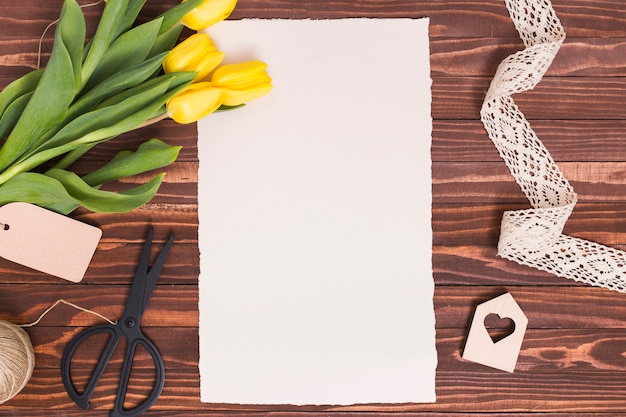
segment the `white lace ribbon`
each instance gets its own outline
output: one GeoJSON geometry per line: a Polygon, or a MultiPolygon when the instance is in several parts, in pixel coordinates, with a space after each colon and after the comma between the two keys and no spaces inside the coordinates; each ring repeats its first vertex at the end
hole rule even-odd
{"type": "Polygon", "coordinates": [[[606,246],[562,234],[562,230],[577,201],[576,193],[511,97],[512,94],[532,89],[541,79],[550,65],[565,38],[565,32],[549,0],[504,0],[510,15],[525,45],[525,49],[506,58],[499,66],[484,101],[481,111],[481,119],[489,135],[512,174],[531,204],[531,209],[505,212],[502,220],[498,254],[507,259],[577,281],[626,293],[626,253],[606,246]]]}

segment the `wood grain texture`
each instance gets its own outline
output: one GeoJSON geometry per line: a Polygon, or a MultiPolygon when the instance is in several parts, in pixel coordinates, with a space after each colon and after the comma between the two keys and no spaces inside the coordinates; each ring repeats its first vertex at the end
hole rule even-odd
{"type": "MultiPolygon", "coordinates": [[[[555,120],[537,119],[532,121],[533,128],[553,157],[558,162],[620,162],[626,160],[626,148],[624,144],[625,138],[623,133],[626,129],[626,122],[622,120],[590,120],[586,119],[566,120],[555,120]]],[[[482,124],[479,120],[441,120],[433,120],[433,140],[431,152],[433,161],[446,163],[453,162],[496,162],[500,163],[501,159],[491,141],[486,138],[486,133],[482,124]]]]}
{"type": "MultiPolygon", "coordinates": [[[[199,403],[197,281],[199,270],[197,195],[197,154],[195,125],[180,126],[168,120],[95,147],[76,167],[79,172],[94,169],[122,149],[133,149],[152,136],[183,147],[178,161],[167,169],[164,184],[156,198],[144,207],[127,214],[93,214],[79,208],[71,217],[103,228],[103,236],[83,282],[73,285],[0,259],[0,318],[17,323],[31,322],[60,297],[113,318],[120,317],[146,230],[154,225],[156,246],[162,245],[171,231],[178,236],[143,322],[147,335],[156,341],[164,356],[167,375],[164,392],[147,416],[277,416],[325,416],[337,411],[343,417],[367,414],[372,417],[421,417],[580,416],[616,417],[626,409],[626,306],[624,295],[580,284],[503,260],[495,253],[502,212],[529,206],[486,134],[478,117],[481,103],[500,60],[523,47],[501,0],[240,0],[233,17],[316,19],[353,17],[430,18],[433,134],[432,148],[433,207],[432,211],[434,295],[438,353],[437,404],[370,404],[347,407],[322,406],[249,406],[199,403]],[[461,357],[467,329],[476,304],[509,291],[530,319],[516,371],[511,375],[465,361],[461,357]]],[[[553,0],[568,37],[544,80],[532,91],[514,97],[578,193],[580,201],[565,228],[565,233],[626,249],[626,77],[626,9],[616,0],[553,0]]],[[[61,305],[28,331],[35,345],[37,366],[31,381],[20,395],[0,407],[0,416],[107,416],[114,397],[120,358],[115,359],[96,393],[91,411],[78,410],[64,391],[59,374],[60,359],[66,343],[80,330],[100,320],[88,314],[61,305]]],[[[63,0],[19,3],[0,0],[0,87],[37,66],[40,37],[48,24],[57,18],[63,0]]],[[[179,0],[149,0],[139,20],[152,18],[179,0]]],[[[97,346],[82,351],[77,358],[77,377],[86,376],[97,346]]],[[[149,358],[138,358],[137,386],[150,380],[149,358]]],[[[88,33],[92,34],[103,4],[85,8],[88,33]]],[[[53,32],[48,30],[41,43],[41,63],[48,61],[53,32]]],[[[118,182],[110,187],[120,191],[148,178],[157,172],[118,182]]]]}

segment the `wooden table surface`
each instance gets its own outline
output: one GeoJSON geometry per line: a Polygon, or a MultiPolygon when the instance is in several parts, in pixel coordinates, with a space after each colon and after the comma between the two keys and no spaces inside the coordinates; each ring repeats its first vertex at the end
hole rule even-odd
{"type": "MultiPolygon", "coordinates": [[[[272,412],[326,415],[328,411],[344,411],[347,415],[368,411],[379,417],[395,411],[417,416],[576,415],[615,416],[626,411],[626,295],[582,285],[497,258],[496,247],[503,210],[529,207],[494,148],[479,121],[479,108],[499,61],[522,46],[502,0],[241,0],[232,18],[253,18],[430,17],[433,137],[433,256],[438,360],[436,404],[376,404],[346,407],[241,406],[199,403],[198,340],[197,154],[195,125],[179,126],[168,120],[98,147],[80,162],[79,170],[99,165],[118,150],[134,147],[152,136],[184,147],[178,161],[168,169],[164,184],[152,203],[127,214],[95,214],[79,209],[70,216],[102,228],[103,236],[84,281],[75,285],[0,259],[0,319],[22,324],[33,320],[60,297],[115,319],[121,315],[147,226],[154,225],[158,248],[172,230],[178,237],[143,321],[145,333],[156,342],[163,354],[167,373],[164,392],[146,416],[204,416],[236,411],[238,415],[259,415],[272,412]],[[530,319],[516,371],[510,374],[465,361],[460,357],[475,304],[510,291],[530,319]]],[[[553,5],[568,36],[551,69],[536,90],[516,96],[516,100],[576,190],[580,199],[564,232],[624,249],[626,242],[626,146],[626,11],[621,0],[555,0],[553,5]]],[[[28,330],[36,350],[36,369],[30,382],[17,397],[0,406],[0,416],[105,416],[111,408],[117,383],[115,369],[107,373],[92,402],[92,411],[79,410],[64,392],[59,372],[60,358],[67,342],[82,328],[100,322],[92,316],[62,305],[48,314],[40,324],[28,330]]],[[[0,86],[36,67],[39,39],[46,26],[58,16],[62,0],[30,1],[0,0],[0,86]]],[[[178,0],[149,1],[143,16],[152,17],[178,0]]],[[[138,380],[150,380],[148,358],[139,358],[138,380]]],[[[101,4],[85,10],[91,29],[101,10],[101,4]]],[[[77,364],[76,376],[89,373],[88,353],[77,364]]],[[[50,31],[43,40],[43,61],[48,57],[52,35],[50,31]]],[[[131,180],[117,185],[122,189],[133,185],[131,180]]]]}

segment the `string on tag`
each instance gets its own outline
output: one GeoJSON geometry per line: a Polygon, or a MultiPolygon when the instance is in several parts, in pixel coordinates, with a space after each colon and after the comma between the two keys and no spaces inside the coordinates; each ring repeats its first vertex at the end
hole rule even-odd
{"type": "Polygon", "coordinates": [[[58,299],[53,305],[48,308],[34,321],[30,323],[19,325],[2,320],[0,320],[0,404],[1,404],[15,397],[25,386],[31,378],[35,364],[35,355],[33,346],[30,338],[23,328],[31,327],[37,325],[47,314],[61,303],[96,316],[101,319],[113,324],[117,323],[98,313],[62,299],[58,299]]]}

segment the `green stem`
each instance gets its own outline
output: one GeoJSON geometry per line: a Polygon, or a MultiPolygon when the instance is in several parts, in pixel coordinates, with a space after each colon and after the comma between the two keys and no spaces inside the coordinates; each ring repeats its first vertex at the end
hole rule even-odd
{"type": "MultiPolygon", "coordinates": [[[[71,165],[75,162],[86,153],[93,148],[97,144],[88,144],[75,149],[66,155],[58,162],[52,168],[65,169],[71,165]]],[[[132,130],[140,129],[140,128],[154,124],[168,117],[166,113],[164,114],[155,117],[143,123],[139,126],[132,130]]]]}
{"type": "Polygon", "coordinates": [[[84,145],[77,148],[73,150],[68,153],[51,168],[55,169],[66,169],[75,162],[86,153],[93,148],[97,144],[87,144],[89,145],[84,145]]]}
{"type": "Polygon", "coordinates": [[[18,162],[9,167],[0,174],[0,186],[19,173],[29,171],[38,166],[54,158],[64,154],[70,152],[82,144],[77,142],[84,138],[78,140],[55,148],[44,150],[18,162]]]}
{"type": "Polygon", "coordinates": [[[108,47],[114,39],[116,34],[116,28],[120,25],[128,5],[128,0],[108,0],[104,9],[94,36],[90,43],[87,54],[82,65],[81,82],[81,89],[86,85],[108,47]]]}
{"type": "Polygon", "coordinates": [[[168,117],[167,112],[163,112],[163,113],[152,118],[146,121],[136,128],[132,130],[134,130],[151,125],[163,120],[167,118],[168,117]]]}
{"type": "MultiPolygon", "coordinates": [[[[113,137],[99,137],[100,132],[96,131],[83,136],[68,143],[54,148],[43,150],[34,154],[15,163],[0,173],[0,185],[2,185],[15,175],[19,173],[28,171],[52,159],[62,155],[67,154],[55,167],[59,167],[68,166],[94,146],[99,143],[110,139],[113,137]]],[[[139,125],[126,131],[127,132],[132,131],[150,125],[154,124],[166,118],[168,113],[164,112],[145,121],[139,125]]]]}

